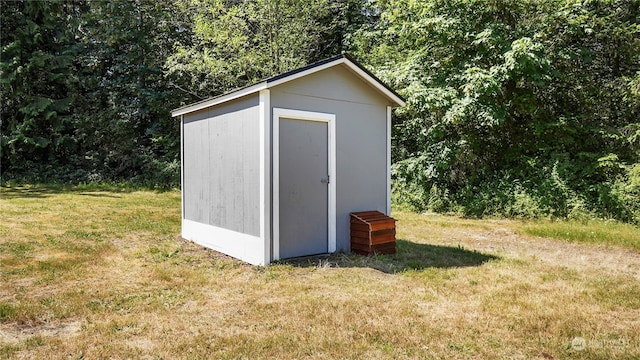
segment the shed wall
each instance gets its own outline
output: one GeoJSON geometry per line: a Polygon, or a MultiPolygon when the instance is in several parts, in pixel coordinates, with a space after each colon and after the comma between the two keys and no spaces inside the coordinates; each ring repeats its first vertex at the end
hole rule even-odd
{"type": "Polygon", "coordinates": [[[259,95],[255,94],[221,105],[185,115],[183,129],[183,173],[184,219],[255,236],[260,236],[260,182],[259,95]]]}
{"type": "Polygon", "coordinates": [[[375,210],[387,213],[387,139],[386,108],[391,103],[343,66],[337,66],[332,68],[276,86],[271,89],[271,106],[275,107],[317,112],[332,113],[336,115],[336,217],[336,242],[337,250],[350,251],[349,224],[349,213],[354,211],[375,210]]]}

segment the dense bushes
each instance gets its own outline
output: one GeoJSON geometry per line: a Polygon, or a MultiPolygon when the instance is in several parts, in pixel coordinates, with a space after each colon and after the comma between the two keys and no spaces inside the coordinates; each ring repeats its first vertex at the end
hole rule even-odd
{"type": "Polygon", "coordinates": [[[394,0],[232,1],[204,0],[174,1],[2,1],[2,22],[0,160],[3,181],[126,182],[168,188],[179,184],[179,130],[177,121],[168,117],[171,109],[347,50],[408,99],[407,107],[395,110],[392,145],[394,200],[418,210],[451,211],[471,216],[550,217],[604,217],[639,223],[640,183],[640,0],[481,0],[417,1],[394,0]]]}
{"type": "Polygon", "coordinates": [[[455,192],[451,192],[447,187],[427,182],[431,186],[424,186],[418,181],[396,178],[393,184],[393,200],[399,206],[405,206],[415,211],[450,212],[472,217],[495,216],[502,216],[518,218],[573,218],[577,219],[596,218],[616,219],[633,223],[640,223],[640,164],[629,166],[611,183],[601,183],[590,186],[586,189],[573,189],[563,175],[557,163],[549,167],[543,167],[525,177],[514,175],[508,172],[500,173],[475,186],[468,185],[460,188],[455,192]]]}
{"type": "Polygon", "coordinates": [[[344,49],[346,36],[363,23],[377,19],[365,10],[366,1],[357,0],[269,1],[263,0],[241,1],[193,0],[150,1],[144,0],[79,1],[53,0],[48,1],[2,0],[1,6],[0,103],[0,169],[3,181],[58,182],[122,182],[172,188],[179,184],[179,121],[170,117],[169,111],[179,106],[209,97],[338,53],[344,49]]]}
{"type": "Polygon", "coordinates": [[[637,191],[633,184],[640,156],[640,18],[640,1],[617,1],[523,0],[513,1],[471,0],[408,2],[388,1],[381,9],[381,20],[377,27],[361,33],[356,44],[369,62],[376,64],[384,77],[408,99],[408,107],[397,110],[393,141],[395,199],[420,210],[453,211],[469,215],[538,216],[562,217],[586,215],[638,222],[637,191]]]}

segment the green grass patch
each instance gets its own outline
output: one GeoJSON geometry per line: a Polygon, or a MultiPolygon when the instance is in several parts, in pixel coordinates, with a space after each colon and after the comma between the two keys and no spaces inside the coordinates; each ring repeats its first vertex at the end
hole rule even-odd
{"type": "Polygon", "coordinates": [[[636,250],[640,250],[640,228],[634,225],[612,221],[591,220],[587,221],[563,220],[554,221],[548,220],[538,220],[534,221],[527,221],[517,231],[534,236],[565,240],[571,242],[589,243],[620,246],[636,250]]]}
{"type": "Polygon", "coordinates": [[[4,243],[0,243],[0,253],[5,254],[9,254],[18,259],[23,259],[27,257],[32,251],[34,247],[32,243],[22,242],[8,242],[4,243]]]}
{"type": "Polygon", "coordinates": [[[13,305],[6,303],[0,303],[0,321],[6,321],[12,319],[17,313],[16,309],[13,305]]]}
{"type": "Polygon", "coordinates": [[[590,283],[586,292],[591,298],[596,299],[606,307],[613,310],[623,308],[640,310],[640,283],[636,282],[630,282],[624,277],[618,278],[609,278],[593,279],[590,283]]]}

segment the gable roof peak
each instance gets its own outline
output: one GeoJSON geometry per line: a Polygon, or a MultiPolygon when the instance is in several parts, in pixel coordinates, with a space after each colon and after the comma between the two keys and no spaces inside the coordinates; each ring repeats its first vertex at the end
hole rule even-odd
{"type": "Polygon", "coordinates": [[[397,106],[405,106],[405,100],[377,77],[363,66],[347,53],[343,52],[341,54],[277,75],[249,86],[233,90],[224,94],[181,107],[172,111],[172,116],[175,117],[216,105],[276,86],[283,83],[329,68],[342,64],[346,66],[362,80],[371,86],[391,101],[397,106]]]}

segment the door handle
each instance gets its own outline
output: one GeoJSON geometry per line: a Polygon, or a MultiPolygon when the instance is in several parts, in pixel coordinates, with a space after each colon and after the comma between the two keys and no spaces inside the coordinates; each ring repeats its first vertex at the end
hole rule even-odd
{"type": "Polygon", "coordinates": [[[329,184],[330,182],[330,178],[328,175],[327,178],[325,178],[321,179],[321,183],[325,184],[329,184]]]}

